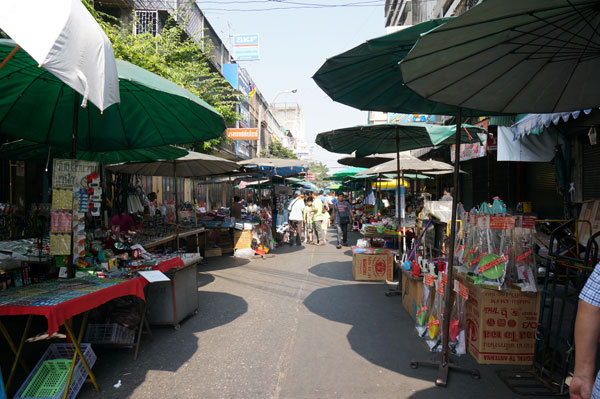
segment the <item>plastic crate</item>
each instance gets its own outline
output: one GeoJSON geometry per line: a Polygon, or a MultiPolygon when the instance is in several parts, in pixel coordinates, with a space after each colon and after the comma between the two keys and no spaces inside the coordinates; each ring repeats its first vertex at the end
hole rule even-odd
{"type": "MultiPolygon", "coordinates": [[[[42,398],[51,399],[61,399],[63,394],[71,361],[75,352],[74,348],[72,344],[51,344],[40,359],[33,370],[21,386],[14,397],[16,399],[42,398]],[[48,378],[48,370],[49,365],[48,360],[56,360],[58,359],[67,360],[61,367],[59,361],[51,364],[57,368],[62,367],[66,364],[66,374],[62,382],[48,378]],[[54,381],[56,389],[42,389],[42,383],[45,379],[50,386],[54,381]],[[37,396],[26,396],[33,394],[37,396]],[[49,395],[47,396],[38,396],[40,395],[49,395]]],[[[88,375],[84,365],[78,357],[73,372],[71,383],[69,387],[67,399],[75,399],[88,375]]],[[[96,356],[90,344],[82,343],[80,348],[90,368],[93,367],[96,360],[96,356]]]]}
{"type": "Polygon", "coordinates": [[[85,341],[94,344],[102,344],[107,345],[111,344],[124,345],[133,345],[135,338],[135,331],[132,330],[115,323],[111,324],[88,324],[86,331],[85,341]]]}
{"type": "Polygon", "coordinates": [[[46,360],[37,371],[31,381],[23,392],[23,396],[28,397],[53,397],[64,390],[63,388],[67,380],[70,367],[72,361],[67,359],[56,359],[52,360],[46,360]]]}

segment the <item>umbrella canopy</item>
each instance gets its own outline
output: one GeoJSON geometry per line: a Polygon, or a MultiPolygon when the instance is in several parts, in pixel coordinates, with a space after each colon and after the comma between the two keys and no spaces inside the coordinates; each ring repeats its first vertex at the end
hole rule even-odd
{"type": "Polygon", "coordinates": [[[119,102],[119,86],[115,61],[112,47],[108,38],[99,25],[85,7],[80,0],[31,0],[27,1],[0,1],[0,28],[6,33],[35,60],[36,64],[43,66],[46,70],[83,96],[83,107],[88,100],[102,111],[111,105],[119,102]]]}
{"type": "MultiPolygon", "coordinates": [[[[349,154],[355,152],[357,156],[365,156],[373,154],[391,153],[396,152],[396,137],[399,137],[399,147],[402,151],[434,146],[442,144],[451,144],[455,142],[454,135],[456,131],[456,126],[438,125],[419,123],[383,124],[361,125],[353,127],[335,130],[318,134],[315,141],[318,145],[331,152],[349,154]]],[[[461,137],[461,142],[480,142],[477,134],[486,132],[481,128],[467,125],[463,125],[461,137]]]]}
{"type": "Polygon", "coordinates": [[[353,176],[365,170],[365,168],[359,167],[351,167],[335,173],[330,177],[337,178],[342,178],[342,179],[346,177],[353,176]]]}
{"type": "Polygon", "coordinates": [[[277,168],[284,167],[295,167],[299,166],[303,167],[307,166],[307,162],[299,159],[275,158],[251,158],[253,159],[244,160],[239,162],[240,165],[257,166],[273,167],[277,168]]]}
{"type": "MultiPolygon", "coordinates": [[[[63,82],[43,68],[38,68],[37,62],[23,51],[18,51],[0,71],[0,133],[60,148],[71,148],[74,121],[77,120],[77,150],[103,152],[119,150],[145,148],[202,141],[219,137],[225,128],[223,117],[212,107],[188,91],[173,83],[139,67],[121,60],[117,60],[121,102],[106,109],[103,113],[93,104],[84,109],[80,108],[76,99],[77,93],[63,82]]],[[[5,59],[16,44],[10,40],[0,40],[0,60],[5,59]]]]}
{"type": "Polygon", "coordinates": [[[520,1],[486,0],[460,16],[424,35],[401,63],[402,74],[406,85],[419,94],[431,100],[462,107],[509,113],[551,113],[598,107],[600,103],[600,82],[597,72],[600,68],[600,60],[597,56],[599,39],[600,9],[598,0],[534,0],[520,1]]]}
{"type": "Polygon", "coordinates": [[[384,155],[378,154],[362,157],[355,157],[355,156],[340,158],[337,162],[343,165],[359,167],[365,168],[369,168],[388,161],[394,157],[390,156],[384,155]]]}
{"type": "MultiPolygon", "coordinates": [[[[188,151],[182,148],[171,146],[157,147],[133,150],[112,151],[103,153],[84,151],[77,152],[77,159],[88,161],[101,162],[106,164],[133,161],[152,161],[160,159],[174,159],[182,157],[188,154],[188,151]]],[[[4,159],[19,160],[31,160],[46,161],[50,158],[69,158],[69,150],[52,147],[48,147],[42,144],[30,142],[26,140],[19,140],[12,142],[3,144],[0,148],[0,158],[4,159]]]]}
{"type": "Polygon", "coordinates": [[[196,177],[214,175],[225,173],[239,168],[238,164],[232,161],[222,158],[206,154],[194,152],[190,152],[184,156],[171,161],[161,160],[163,161],[148,162],[125,163],[107,166],[107,169],[115,172],[148,176],[172,176],[175,174],[180,177],[196,177]]]}
{"type": "MultiPolygon", "coordinates": [[[[425,99],[406,87],[398,64],[409,52],[421,35],[445,23],[449,19],[439,19],[425,22],[407,28],[394,33],[370,40],[352,49],[328,59],[320,68],[313,77],[317,85],[335,101],[363,110],[403,113],[422,113],[440,115],[456,115],[456,107],[450,106],[425,99]]],[[[464,109],[463,116],[478,116],[486,114],[476,110],[464,109]]]]}
{"type": "Polygon", "coordinates": [[[397,168],[397,160],[392,160],[365,170],[357,175],[357,177],[363,176],[374,175],[385,173],[396,173],[407,170],[414,171],[426,171],[435,169],[434,166],[411,155],[407,152],[401,152],[399,155],[399,159],[400,169],[397,168]]]}

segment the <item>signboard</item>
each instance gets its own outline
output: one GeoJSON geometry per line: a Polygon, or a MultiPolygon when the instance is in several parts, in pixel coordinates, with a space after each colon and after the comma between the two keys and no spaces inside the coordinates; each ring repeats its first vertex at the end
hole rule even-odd
{"type": "MultiPolygon", "coordinates": [[[[483,144],[477,143],[461,144],[460,151],[460,160],[463,161],[479,158],[485,157],[487,155],[488,145],[488,133],[481,133],[477,135],[479,135],[480,141],[483,141],[483,144]]],[[[485,120],[474,124],[474,126],[483,128],[483,129],[487,130],[489,122],[489,118],[485,120]]],[[[451,151],[451,162],[454,163],[455,161],[455,150],[456,146],[452,145],[450,149],[451,151]]]]}
{"type": "Polygon", "coordinates": [[[242,140],[237,140],[235,144],[236,144],[236,155],[241,156],[245,158],[249,158],[250,156],[250,145],[248,141],[242,140]]]}
{"type": "Polygon", "coordinates": [[[234,140],[257,140],[259,137],[257,128],[228,128],[226,134],[227,138],[234,140]]]}
{"type": "Polygon", "coordinates": [[[222,67],[222,71],[223,75],[226,79],[231,85],[234,89],[238,89],[239,80],[239,76],[240,72],[237,64],[233,63],[225,63],[222,67]]]}
{"type": "Polygon", "coordinates": [[[246,34],[244,35],[237,35],[233,36],[233,58],[237,61],[252,61],[259,60],[259,34],[246,34]]]}
{"type": "Polygon", "coordinates": [[[406,122],[410,123],[417,122],[435,122],[435,115],[419,114],[414,114],[392,113],[388,113],[388,123],[402,123],[406,122]]]}
{"type": "Polygon", "coordinates": [[[306,180],[315,180],[315,174],[313,174],[307,173],[305,177],[306,180]]]}
{"type": "Polygon", "coordinates": [[[99,164],[95,162],[90,162],[78,160],[66,159],[54,159],[52,175],[52,186],[80,186],[83,178],[94,172],[98,172],[98,168],[99,164]]]}

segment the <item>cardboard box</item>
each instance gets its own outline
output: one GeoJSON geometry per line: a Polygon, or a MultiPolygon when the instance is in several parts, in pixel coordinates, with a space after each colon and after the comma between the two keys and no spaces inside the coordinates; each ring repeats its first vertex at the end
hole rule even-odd
{"type": "Polygon", "coordinates": [[[252,240],[252,230],[244,230],[240,231],[235,229],[234,234],[234,248],[237,249],[244,249],[251,248],[252,240]]]}
{"type": "Polygon", "coordinates": [[[423,278],[421,277],[416,278],[410,273],[401,268],[402,272],[402,305],[416,323],[416,313],[418,304],[422,304],[424,292],[423,287],[423,278]]]}
{"type": "Polygon", "coordinates": [[[389,254],[353,254],[353,264],[352,271],[354,279],[360,281],[378,281],[393,280],[393,255],[389,254]]]}
{"type": "Polygon", "coordinates": [[[469,278],[458,278],[469,288],[469,299],[466,304],[467,332],[468,340],[467,344],[469,353],[481,364],[528,365],[532,365],[536,341],[535,337],[538,321],[540,302],[540,293],[526,293],[513,289],[505,292],[482,288],[471,283],[469,278]]]}
{"type": "Polygon", "coordinates": [[[222,249],[219,247],[214,247],[209,248],[206,248],[205,251],[205,258],[214,257],[222,256],[222,249]]]}

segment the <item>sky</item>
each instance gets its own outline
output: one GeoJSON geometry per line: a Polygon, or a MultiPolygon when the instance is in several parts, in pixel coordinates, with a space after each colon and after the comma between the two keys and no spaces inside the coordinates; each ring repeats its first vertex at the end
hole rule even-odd
{"type": "Polygon", "coordinates": [[[311,77],[327,59],[358,45],[366,40],[385,34],[384,0],[248,0],[244,1],[224,0],[196,1],[210,23],[231,50],[229,35],[258,33],[260,38],[260,61],[238,62],[241,66],[247,69],[258,88],[268,101],[272,103],[276,96],[278,102],[296,102],[302,107],[305,120],[305,133],[308,144],[314,146],[313,159],[323,162],[331,169],[338,170],[345,167],[335,162],[344,155],[330,153],[315,144],[314,140],[317,133],[333,129],[367,123],[367,113],[335,102],[328,97],[314,82],[311,77]],[[308,8],[307,4],[345,4],[357,2],[369,6],[363,7],[308,8]],[[261,11],[248,11],[254,9],[263,9],[277,7],[299,7],[295,9],[261,11]],[[298,89],[297,93],[277,94],[293,88],[298,89]]]}

